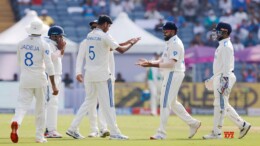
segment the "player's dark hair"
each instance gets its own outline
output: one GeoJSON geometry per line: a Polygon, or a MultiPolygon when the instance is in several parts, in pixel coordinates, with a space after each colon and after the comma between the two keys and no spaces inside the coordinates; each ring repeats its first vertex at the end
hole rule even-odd
{"type": "Polygon", "coordinates": [[[107,22],[107,23],[112,24],[112,20],[109,16],[105,15],[100,15],[98,19],[98,24],[101,25],[107,22]]]}

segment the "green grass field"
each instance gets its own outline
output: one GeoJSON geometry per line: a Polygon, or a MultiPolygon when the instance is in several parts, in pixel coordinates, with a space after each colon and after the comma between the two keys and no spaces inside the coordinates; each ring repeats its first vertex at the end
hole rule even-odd
{"type": "MultiPolygon", "coordinates": [[[[120,141],[98,138],[86,138],[82,140],[76,140],[66,135],[65,132],[69,126],[74,116],[64,116],[59,116],[59,132],[63,133],[63,138],[59,139],[48,139],[48,142],[43,145],[54,146],[122,146],[157,146],[161,145],[168,146],[233,146],[259,146],[260,140],[260,117],[243,117],[253,125],[247,136],[242,139],[237,139],[239,132],[238,128],[233,125],[230,120],[226,118],[224,126],[223,131],[235,131],[235,138],[231,139],[213,140],[203,140],[202,136],[209,133],[212,127],[212,116],[194,116],[198,119],[202,121],[202,125],[197,134],[192,139],[188,139],[188,133],[189,129],[187,125],[178,118],[176,116],[172,116],[169,118],[167,130],[167,140],[162,140],[154,141],[149,140],[149,136],[154,134],[159,125],[159,117],[145,116],[118,116],[117,119],[120,130],[121,129],[122,133],[129,136],[130,140],[124,141],[120,141]]],[[[19,143],[15,145],[31,146],[40,145],[34,142],[35,131],[34,120],[34,116],[26,116],[19,130],[19,143]]],[[[10,130],[10,121],[13,115],[8,115],[0,114],[0,145],[7,146],[14,145],[9,138],[10,130]]],[[[85,136],[87,136],[89,132],[89,123],[86,117],[81,123],[80,132],[85,136]]]]}

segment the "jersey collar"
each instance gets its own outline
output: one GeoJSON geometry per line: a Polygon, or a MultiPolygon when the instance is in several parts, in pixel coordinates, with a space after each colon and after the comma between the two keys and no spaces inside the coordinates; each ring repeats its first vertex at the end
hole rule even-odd
{"type": "Polygon", "coordinates": [[[230,41],[230,37],[223,39],[220,41],[219,40],[219,44],[222,44],[227,41],[230,41]]]}

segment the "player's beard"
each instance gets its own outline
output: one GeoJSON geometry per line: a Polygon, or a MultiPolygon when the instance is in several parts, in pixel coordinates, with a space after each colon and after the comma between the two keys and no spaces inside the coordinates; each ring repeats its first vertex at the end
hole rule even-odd
{"type": "Polygon", "coordinates": [[[165,35],[164,40],[167,41],[173,36],[166,36],[165,35]]]}

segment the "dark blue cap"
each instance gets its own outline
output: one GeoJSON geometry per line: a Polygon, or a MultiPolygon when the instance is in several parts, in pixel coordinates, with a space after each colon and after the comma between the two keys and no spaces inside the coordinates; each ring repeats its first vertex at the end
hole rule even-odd
{"type": "Polygon", "coordinates": [[[112,20],[109,16],[105,15],[100,15],[98,19],[98,24],[102,25],[103,24],[106,22],[110,24],[112,24],[112,20]]]}
{"type": "Polygon", "coordinates": [[[222,22],[219,22],[216,27],[216,30],[220,31],[222,29],[226,29],[228,31],[228,35],[232,32],[232,28],[230,24],[222,22]]]}
{"type": "Polygon", "coordinates": [[[91,26],[95,23],[98,23],[98,20],[94,20],[89,23],[90,27],[91,26]]]}
{"type": "Polygon", "coordinates": [[[64,36],[65,34],[63,28],[60,26],[54,26],[50,27],[50,28],[48,32],[48,36],[55,35],[60,35],[64,36]]]}
{"type": "Polygon", "coordinates": [[[178,29],[176,25],[174,24],[176,23],[170,22],[166,22],[163,26],[163,30],[173,30],[177,31],[178,29]]]}

